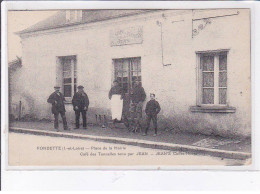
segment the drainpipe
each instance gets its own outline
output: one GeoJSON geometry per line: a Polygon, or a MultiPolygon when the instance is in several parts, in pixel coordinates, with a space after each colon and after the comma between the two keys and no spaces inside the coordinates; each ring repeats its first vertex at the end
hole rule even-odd
{"type": "Polygon", "coordinates": [[[158,21],[157,20],[157,24],[160,28],[161,40],[161,52],[162,50],[161,54],[162,64],[164,67],[164,60],[163,45],[163,35],[162,22],[158,21]]]}
{"type": "Polygon", "coordinates": [[[19,107],[18,118],[19,122],[21,118],[21,114],[22,104],[21,99],[19,102],[19,107]]]}

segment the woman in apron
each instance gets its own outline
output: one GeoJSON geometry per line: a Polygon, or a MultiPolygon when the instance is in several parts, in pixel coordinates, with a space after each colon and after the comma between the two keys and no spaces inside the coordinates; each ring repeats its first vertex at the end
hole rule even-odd
{"type": "Polygon", "coordinates": [[[109,98],[111,101],[111,110],[113,123],[115,123],[121,121],[122,118],[123,102],[122,88],[120,86],[118,81],[116,79],[113,83],[113,87],[110,89],[109,94],[109,98]]]}

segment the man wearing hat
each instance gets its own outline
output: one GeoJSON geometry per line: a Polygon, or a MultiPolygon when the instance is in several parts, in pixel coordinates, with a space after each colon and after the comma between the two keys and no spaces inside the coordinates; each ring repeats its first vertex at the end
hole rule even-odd
{"type": "Polygon", "coordinates": [[[61,116],[63,121],[63,123],[64,130],[69,130],[66,119],[65,112],[66,112],[64,104],[65,99],[63,95],[60,91],[60,87],[59,86],[55,86],[54,88],[55,92],[52,93],[49,97],[47,101],[47,102],[52,104],[52,112],[54,115],[55,120],[54,123],[54,127],[58,132],[59,130],[59,123],[58,119],[60,113],[61,116]]]}
{"type": "Polygon", "coordinates": [[[88,109],[89,103],[89,99],[87,95],[84,91],[84,87],[80,85],[80,86],[76,87],[78,88],[78,92],[75,93],[72,100],[73,107],[75,112],[76,120],[76,125],[75,129],[79,129],[79,126],[80,114],[82,115],[83,123],[83,128],[86,129],[87,127],[87,123],[86,114],[88,109]]]}

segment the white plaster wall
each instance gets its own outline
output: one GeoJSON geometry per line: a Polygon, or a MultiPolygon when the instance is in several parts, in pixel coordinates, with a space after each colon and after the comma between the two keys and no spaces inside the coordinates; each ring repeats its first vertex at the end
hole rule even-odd
{"type": "Polygon", "coordinates": [[[9,114],[11,114],[17,119],[19,116],[19,104],[21,100],[21,106],[22,110],[21,115],[23,116],[27,114],[31,111],[32,111],[34,99],[30,98],[31,97],[26,94],[28,93],[24,93],[23,87],[23,83],[20,79],[21,77],[24,73],[22,68],[17,68],[17,69],[9,73],[10,78],[9,79],[9,95],[10,95],[9,99],[10,107],[9,114]]]}
{"type": "MultiPolygon", "coordinates": [[[[242,119],[243,129],[236,129],[242,131],[246,129],[246,133],[250,132],[250,54],[250,40],[249,11],[245,10],[240,10],[240,14],[236,16],[217,18],[194,38],[192,38],[192,24],[191,20],[193,16],[192,10],[184,12],[180,11],[166,12],[166,19],[159,15],[151,19],[136,19],[134,16],[132,21],[116,20],[108,24],[100,21],[100,25],[90,26],[78,31],[68,31],[35,36],[23,39],[23,69],[26,73],[21,76],[24,91],[31,95],[35,100],[35,112],[40,117],[50,117],[50,105],[48,105],[46,100],[53,90],[53,86],[56,82],[56,56],[77,55],[78,84],[83,85],[90,99],[90,107],[96,108],[105,114],[109,114],[109,101],[107,95],[111,86],[112,76],[112,59],[115,58],[141,57],[142,73],[143,85],[147,94],[151,92],[155,92],[156,96],[162,107],[162,115],[166,117],[185,114],[189,117],[193,117],[194,114],[189,112],[189,107],[196,105],[196,51],[214,50],[221,49],[230,49],[228,57],[228,99],[229,105],[237,108],[237,112],[230,116],[225,114],[217,115],[204,113],[200,116],[195,115],[196,118],[208,118],[209,121],[214,123],[218,122],[217,116],[222,118],[223,123],[230,123],[230,117],[237,117],[242,119]],[[139,26],[143,26],[143,44],[129,45],[110,47],[109,31],[116,28],[121,29],[133,26],[139,26]],[[163,23],[163,38],[164,64],[171,64],[171,66],[164,67],[162,63],[161,37],[160,28],[157,24],[157,20],[163,23]]],[[[67,110],[72,111],[71,105],[67,105],[67,110]]],[[[227,126],[222,129],[227,130],[227,126]]],[[[209,13],[203,13],[209,15],[209,13]]]]}
{"type": "Polygon", "coordinates": [[[250,14],[249,10],[243,9],[245,10],[239,9],[239,15],[233,16],[224,17],[212,19],[212,23],[205,28],[198,36],[194,37],[193,44],[194,51],[209,50],[226,49],[230,49],[228,56],[227,74],[228,76],[227,83],[228,87],[227,91],[228,99],[228,105],[236,108],[235,116],[238,123],[243,123],[240,130],[245,133],[249,134],[251,129],[251,124],[250,126],[251,118],[251,108],[250,97],[251,99],[250,90],[251,90],[250,83],[250,21],[250,14]]]}

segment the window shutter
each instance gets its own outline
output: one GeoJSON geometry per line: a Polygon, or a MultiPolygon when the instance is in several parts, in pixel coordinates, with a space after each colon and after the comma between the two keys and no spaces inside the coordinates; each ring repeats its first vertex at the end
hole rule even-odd
{"type": "Polygon", "coordinates": [[[61,58],[57,57],[56,58],[56,83],[54,84],[61,86],[61,90],[63,93],[63,89],[62,84],[63,86],[62,75],[63,72],[62,69],[63,71],[62,67],[62,63],[61,58]]]}

